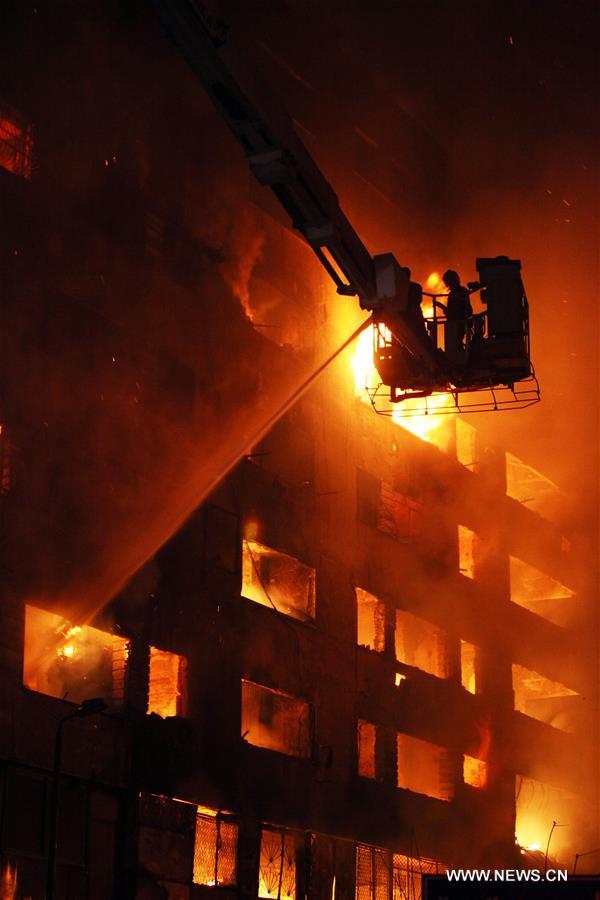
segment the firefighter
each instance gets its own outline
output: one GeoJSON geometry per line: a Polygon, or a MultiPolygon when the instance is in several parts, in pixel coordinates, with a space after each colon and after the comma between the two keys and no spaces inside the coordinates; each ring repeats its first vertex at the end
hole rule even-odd
{"type": "Polygon", "coordinates": [[[461,352],[464,348],[464,340],[470,325],[469,321],[472,314],[472,308],[469,297],[469,290],[460,284],[460,277],[455,270],[447,270],[444,274],[442,279],[449,292],[446,305],[436,300],[435,305],[444,311],[447,321],[445,331],[445,352],[461,352]]]}
{"type": "Polygon", "coordinates": [[[402,270],[409,279],[407,312],[414,329],[423,336],[427,336],[425,328],[425,322],[421,306],[423,297],[422,285],[411,280],[411,270],[407,267],[403,267],[402,270]]]}

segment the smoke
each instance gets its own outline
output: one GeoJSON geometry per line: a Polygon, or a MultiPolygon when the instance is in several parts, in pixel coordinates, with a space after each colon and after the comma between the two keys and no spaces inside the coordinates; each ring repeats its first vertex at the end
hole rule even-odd
{"type": "Polygon", "coordinates": [[[230,241],[232,256],[223,267],[223,275],[233,294],[239,301],[248,318],[253,322],[260,322],[262,315],[268,312],[270,305],[265,299],[255,299],[251,303],[250,282],[257,263],[261,261],[266,238],[256,220],[256,216],[252,216],[245,207],[233,221],[230,234],[230,241]]]}
{"type": "MultiPolygon", "coordinates": [[[[104,6],[102,15],[42,5],[35,24],[13,9],[1,62],[5,82],[36,122],[43,190],[33,183],[27,217],[17,201],[7,210],[3,374],[6,428],[15,447],[13,473],[20,500],[5,547],[10,592],[79,622],[90,619],[180,526],[298,386],[350,329],[325,290],[314,259],[301,244],[285,239],[271,204],[254,188],[235,142],[214,115],[200,87],[148,16],[104,6]],[[15,73],[32,72],[32,83],[15,84],[15,73]]],[[[521,259],[531,307],[532,352],[545,400],[534,410],[474,418],[482,442],[508,448],[565,487],[571,507],[572,567],[584,598],[582,653],[593,658],[595,563],[581,564],[597,533],[597,320],[593,142],[589,98],[574,91],[581,64],[588,73],[584,32],[568,15],[566,32],[550,3],[538,19],[511,4],[462,4],[404,4],[400,13],[378,2],[350,10],[339,0],[307,17],[305,4],[288,4],[289,19],[273,3],[232,5],[231,54],[248,52],[255,36],[280,52],[255,58],[301,125],[302,135],[335,186],[344,207],[372,252],[394,251],[422,282],[431,271],[457,268],[465,281],[473,275],[473,258],[504,253],[521,259]],[[277,69],[277,56],[303,77],[288,82],[277,69]]],[[[330,551],[401,597],[408,589],[426,619],[441,601],[454,604],[455,626],[466,639],[502,634],[510,624],[501,610],[474,610],[452,596],[448,581],[426,565],[408,588],[394,554],[385,573],[373,574],[366,549],[338,546],[348,520],[339,520],[330,551]]],[[[444,509],[430,526],[432,540],[466,511],[491,543],[489,517],[495,515],[493,478],[481,488],[490,505],[448,489],[442,476],[431,486],[406,437],[400,466],[412,473],[432,504],[444,499],[444,509]]],[[[333,380],[331,418],[353,433],[353,398],[333,380]]],[[[491,738],[501,764],[519,754],[519,743],[502,722],[491,738]]],[[[535,776],[542,782],[564,751],[560,739],[550,733],[535,776]]],[[[324,441],[322,471],[335,483],[339,466],[324,441]]],[[[588,772],[591,745],[585,745],[572,768],[588,772]]],[[[565,836],[577,851],[584,846],[584,825],[565,836]]],[[[483,752],[483,723],[473,736],[473,753],[483,752]]],[[[377,473],[387,465],[383,451],[373,465],[377,473]]],[[[460,711],[448,708],[447,733],[460,711]]],[[[510,522],[502,524],[502,538],[510,540],[510,522]]],[[[511,687],[496,685],[505,703],[511,687]]],[[[490,585],[507,574],[490,572],[490,585]]]]}

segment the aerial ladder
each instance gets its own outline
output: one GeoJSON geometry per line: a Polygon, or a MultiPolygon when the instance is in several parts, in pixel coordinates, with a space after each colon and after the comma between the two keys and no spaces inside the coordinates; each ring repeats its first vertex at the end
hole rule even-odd
{"type": "Polygon", "coordinates": [[[164,27],[204,87],[213,104],[240,145],[251,170],[260,184],[269,187],[334,283],[338,294],[358,297],[361,308],[372,312],[374,343],[374,365],[382,382],[369,392],[375,409],[385,412],[406,400],[444,393],[452,397],[452,412],[528,406],[540,399],[539,387],[530,361],[528,304],[520,274],[520,261],[502,257],[477,259],[478,280],[471,288],[479,291],[486,310],[464,323],[464,348],[441,346],[440,336],[453,326],[434,309],[432,318],[424,319],[409,304],[409,276],[391,252],[371,255],[340,207],[338,197],[296,133],[289,118],[277,110],[266,115],[254,105],[238,85],[219,53],[226,32],[223,25],[200,0],[152,0],[164,27]],[[464,394],[488,392],[489,400],[463,404],[464,394]],[[391,406],[385,409],[379,404],[383,391],[391,406]]]}

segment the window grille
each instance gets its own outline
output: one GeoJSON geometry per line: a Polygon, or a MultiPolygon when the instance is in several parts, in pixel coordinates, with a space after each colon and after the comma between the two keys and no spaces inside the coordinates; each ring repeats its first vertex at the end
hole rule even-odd
{"type": "Polygon", "coordinates": [[[362,845],[356,845],[356,883],[355,894],[356,900],[390,900],[391,888],[391,868],[388,850],[362,845]]]}
{"type": "Polygon", "coordinates": [[[294,836],[282,831],[275,831],[263,829],[261,839],[259,874],[259,897],[275,900],[295,900],[296,894],[296,842],[294,836]]]}
{"type": "Polygon", "coordinates": [[[432,859],[420,858],[414,858],[401,854],[393,854],[393,900],[422,900],[422,875],[430,875],[440,874],[446,871],[446,866],[432,859]]]}
{"type": "Polygon", "coordinates": [[[193,879],[194,883],[209,886],[221,885],[230,886],[235,885],[237,881],[237,859],[238,825],[231,821],[225,820],[218,815],[214,816],[198,814],[196,822],[193,879]]]}

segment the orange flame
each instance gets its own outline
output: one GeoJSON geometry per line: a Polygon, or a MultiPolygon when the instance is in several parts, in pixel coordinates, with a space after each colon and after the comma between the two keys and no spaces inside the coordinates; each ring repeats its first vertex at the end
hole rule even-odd
{"type": "Polygon", "coordinates": [[[2,870],[0,877],[0,900],[14,900],[17,895],[17,867],[7,863],[2,870]]]}
{"type": "MultiPolygon", "coordinates": [[[[433,442],[435,434],[443,423],[446,415],[436,415],[434,411],[448,408],[448,395],[442,393],[429,396],[426,400],[427,415],[417,414],[406,417],[405,412],[423,410],[424,400],[406,400],[396,406],[392,414],[392,420],[424,441],[433,442]]],[[[366,403],[370,402],[367,390],[374,390],[379,383],[379,377],[373,363],[373,344],[374,326],[371,326],[362,333],[357,340],[351,362],[354,378],[356,395],[366,403]]],[[[446,289],[438,272],[432,272],[426,282],[426,289],[433,293],[445,293],[446,289]]],[[[433,305],[423,302],[423,312],[426,317],[433,313],[433,305]]]]}

